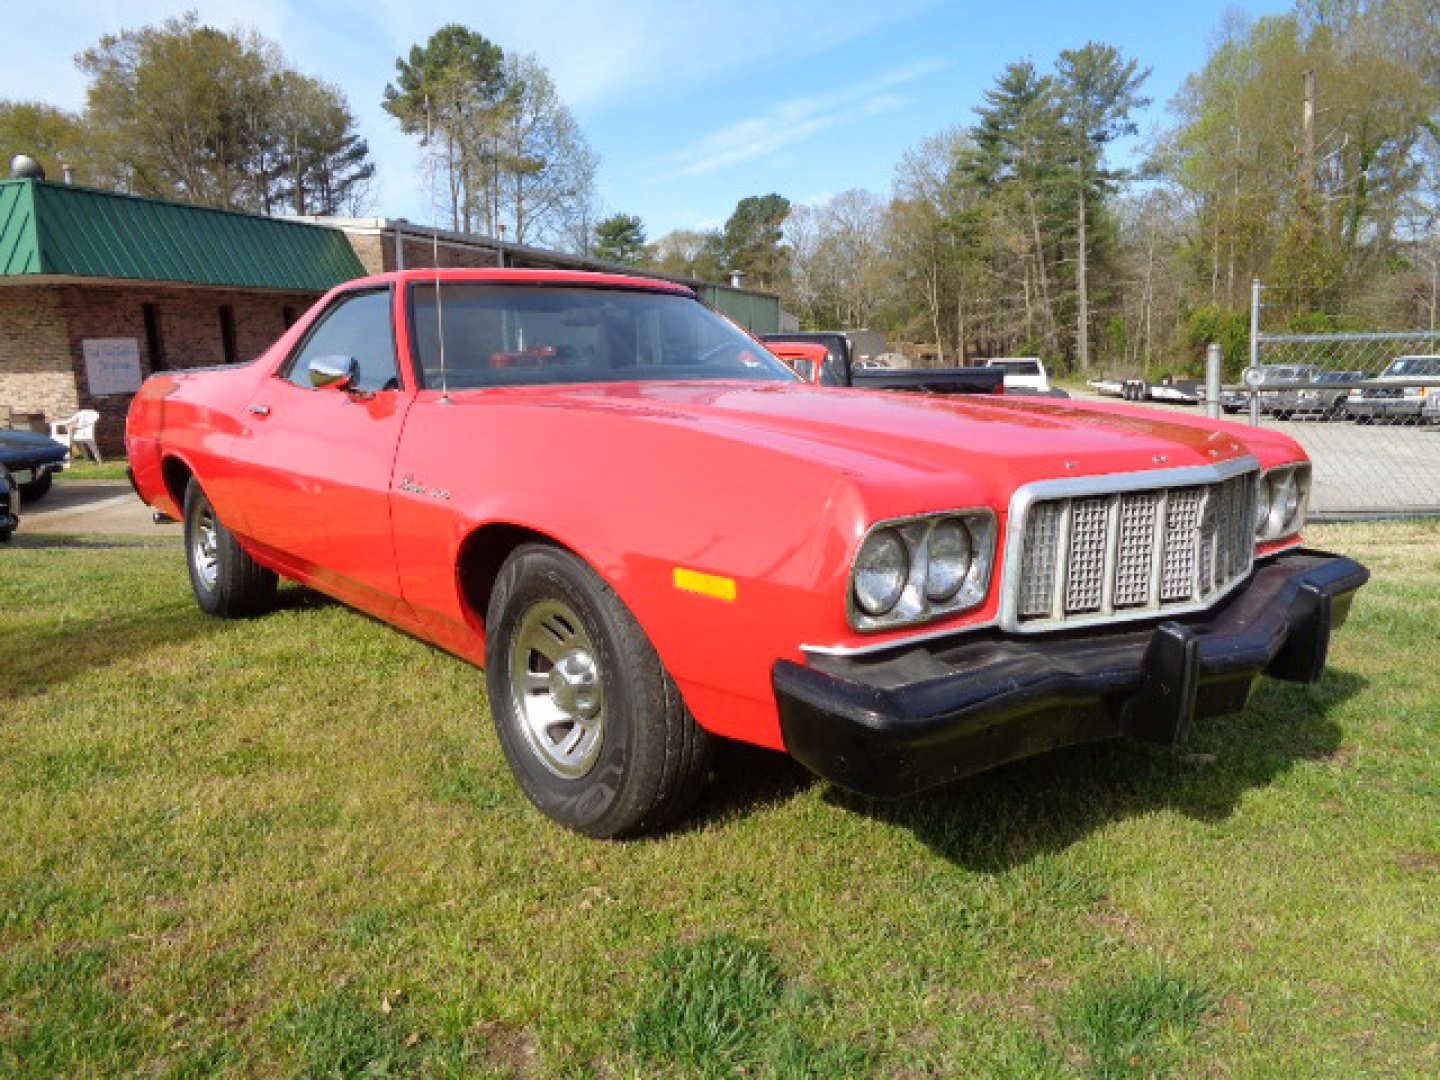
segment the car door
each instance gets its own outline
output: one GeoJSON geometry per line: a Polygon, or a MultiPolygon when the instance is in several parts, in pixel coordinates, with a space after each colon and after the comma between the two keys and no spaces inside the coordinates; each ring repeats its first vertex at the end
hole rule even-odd
{"type": "Polygon", "coordinates": [[[384,617],[392,613],[399,596],[390,518],[389,487],[396,447],[411,397],[396,363],[393,290],[386,287],[350,291],[336,297],[256,392],[249,405],[251,444],[248,450],[247,519],[253,538],[298,578],[384,617]],[[310,362],[322,358],[330,361],[355,359],[359,376],[346,388],[317,388],[311,384],[310,362]]]}

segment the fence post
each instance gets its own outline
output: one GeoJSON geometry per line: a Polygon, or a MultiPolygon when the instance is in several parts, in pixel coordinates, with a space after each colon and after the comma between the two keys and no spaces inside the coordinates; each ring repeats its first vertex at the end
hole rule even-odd
{"type": "MultiPolygon", "coordinates": [[[[1262,283],[1257,276],[1252,281],[1252,292],[1249,349],[1249,368],[1256,369],[1259,365],[1259,337],[1262,283]]],[[[1252,390],[1249,396],[1249,420],[1252,425],[1259,425],[1260,418],[1258,391],[1252,390]]]]}
{"type": "Polygon", "coordinates": [[[1262,283],[1258,277],[1252,280],[1252,291],[1249,348],[1249,366],[1253,368],[1259,365],[1259,337],[1262,283]]]}
{"type": "Polygon", "coordinates": [[[1206,415],[1212,419],[1219,419],[1221,414],[1220,395],[1223,349],[1219,343],[1212,343],[1207,346],[1206,363],[1206,382],[1205,401],[1206,415]]]}

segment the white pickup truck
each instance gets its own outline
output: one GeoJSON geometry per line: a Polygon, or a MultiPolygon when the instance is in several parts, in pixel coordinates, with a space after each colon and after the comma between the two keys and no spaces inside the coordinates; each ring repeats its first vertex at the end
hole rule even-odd
{"type": "Polygon", "coordinates": [[[1049,380],[1042,361],[1037,357],[995,357],[984,360],[985,366],[1004,368],[1004,385],[1007,392],[1015,392],[1037,394],[1047,394],[1051,392],[1049,380]]]}

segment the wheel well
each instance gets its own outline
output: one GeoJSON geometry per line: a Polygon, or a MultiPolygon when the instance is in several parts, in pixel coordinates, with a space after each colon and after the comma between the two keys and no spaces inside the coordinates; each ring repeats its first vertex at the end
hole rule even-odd
{"type": "Polygon", "coordinates": [[[185,463],[174,457],[166,457],[162,463],[162,477],[167,491],[177,507],[183,509],[186,489],[193,473],[185,463]]]}
{"type": "Polygon", "coordinates": [[[457,574],[463,600],[477,624],[483,625],[493,587],[501,567],[512,551],[522,544],[538,542],[570,550],[550,536],[522,526],[502,523],[484,525],[468,536],[461,546],[458,559],[457,574]]]}

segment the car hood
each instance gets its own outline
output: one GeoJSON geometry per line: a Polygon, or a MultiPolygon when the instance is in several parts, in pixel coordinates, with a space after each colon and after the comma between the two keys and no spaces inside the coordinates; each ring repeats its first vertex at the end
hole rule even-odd
{"type": "MultiPolygon", "coordinates": [[[[1236,437],[1247,430],[1220,421],[1171,419],[1156,410],[1055,399],[985,395],[938,396],[809,387],[797,384],[657,382],[539,388],[525,392],[568,409],[615,410],[656,423],[696,426],[716,436],[762,445],[836,467],[859,479],[901,483],[927,476],[979,475],[1008,490],[1035,479],[1223,463],[1256,450],[1236,437]]],[[[1262,459],[1300,456],[1282,436],[1262,459]]]]}
{"type": "Polygon", "coordinates": [[[13,467],[35,464],[46,464],[62,460],[68,452],[66,447],[57,441],[39,433],[11,430],[0,430],[0,462],[13,467]]]}

